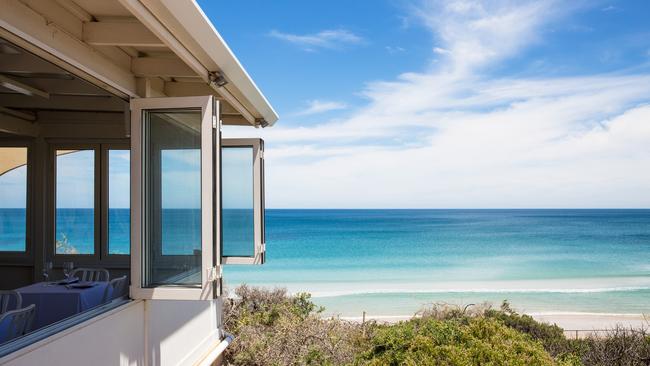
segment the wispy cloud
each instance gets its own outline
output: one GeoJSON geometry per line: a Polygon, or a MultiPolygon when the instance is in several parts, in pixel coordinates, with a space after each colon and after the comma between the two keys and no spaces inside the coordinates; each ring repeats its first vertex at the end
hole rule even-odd
{"type": "Polygon", "coordinates": [[[269,36],[297,45],[308,51],[313,51],[317,49],[337,49],[343,46],[355,45],[363,43],[364,39],[350,31],[345,29],[334,29],[330,30],[324,30],[317,33],[309,34],[297,34],[287,33],[276,30],[269,31],[269,36]]]}
{"type": "Polygon", "coordinates": [[[307,107],[304,109],[299,111],[294,114],[296,116],[302,116],[313,115],[327,112],[337,110],[342,110],[347,108],[347,104],[342,102],[334,101],[311,100],[307,102],[307,107]]]}
{"type": "Polygon", "coordinates": [[[405,52],[406,50],[405,48],[398,46],[386,46],[385,49],[389,52],[387,53],[393,54],[405,52]]]}
{"type": "Polygon", "coordinates": [[[613,5],[610,5],[600,9],[604,12],[612,12],[620,10],[619,8],[613,5]]]}
{"type": "Polygon", "coordinates": [[[270,206],[290,207],[650,207],[650,149],[650,74],[615,73],[547,78],[543,75],[495,77],[488,72],[490,66],[517,55],[540,40],[546,25],[559,21],[572,10],[552,1],[514,2],[430,1],[425,3],[415,12],[436,37],[436,47],[449,51],[432,54],[442,59],[425,72],[401,74],[393,80],[368,83],[361,93],[369,102],[345,119],[328,121],[307,127],[286,127],[281,124],[261,133],[273,145],[268,150],[270,206]]]}

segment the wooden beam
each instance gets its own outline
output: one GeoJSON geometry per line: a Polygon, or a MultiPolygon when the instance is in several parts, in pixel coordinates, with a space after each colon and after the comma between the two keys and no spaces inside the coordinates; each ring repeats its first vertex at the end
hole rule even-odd
{"type": "Polygon", "coordinates": [[[0,36],[17,45],[61,67],[71,73],[75,74],[119,95],[136,96],[135,89],[135,77],[128,71],[121,68],[89,45],[82,42],[22,3],[17,0],[0,0],[0,36]]]}
{"type": "Polygon", "coordinates": [[[99,96],[79,96],[53,95],[48,99],[35,98],[17,94],[6,94],[0,94],[0,105],[8,108],[12,108],[36,110],[55,110],[102,111],[123,112],[123,101],[117,97],[99,96]]]}
{"type": "Polygon", "coordinates": [[[148,47],[163,47],[166,45],[161,41],[150,31],[142,24],[138,22],[87,22],[83,24],[83,35],[82,40],[90,45],[109,46],[130,46],[137,47],[141,46],[148,47]]]}
{"type": "Polygon", "coordinates": [[[31,112],[26,112],[13,109],[0,106],[0,113],[6,114],[26,121],[32,122],[36,120],[37,118],[35,114],[31,112]]]}
{"type": "Polygon", "coordinates": [[[64,76],[69,74],[64,70],[36,56],[26,53],[21,53],[19,54],[3,54],[0,58],[0,70],[5,73],[26,73],[49,74],[58,74],[64,76]]]}
{"type": "Polygon", "coordinates": [[[141,77],[198,77],[198,75],[182,61],[177,58],[149,57],[140,57],[132,59],[131,70],[134,75],[141,77]]]}
{"type": "Polygon", "coordinates": [[[108,112],[86,111],[62,111],[38,111],[38,123],[43,125],[50,124],[119,124],[123,122],[123,112],[108,112]]]}
{"type": "Polygon", "coordinates": [[[137,78],[137,89],[138,95],[145,98],[152,97],[165,97],[164,88],[164,81],[159,78],[137,78]]]}
{"type": "Polygon", "coordinates": [[[175,82],[166,82],[164,88],[165,94],[171,97],[174,96],[191,96],[212,95],[216,94],[214,90],[204,82],[197,83],[175,82]]]}
{"type": "Polygon", "coordinates": [[[41,126],[40,135],[45,138],[99,138],[103,139],[112,138],[125,138],[126,136],[124,129],[124,125],[121,123],[113,123],[91,124],[85,123],[87,124],[44,124],[41,126]]]}
{"type": "Polygon", "coordinates": [[[0,74],[0,86],[14,91],[21,94],[29,96],[38,96],[42,98],[48,99],[50,98],[50,94],[44,91],[8,77],[0,74]]]}
{"type": "Polygon", "coordinates": [[[239,115],[225,115],[221,114],[221,120],[224,125],[228,125],[247,126],[251,126],[251,125],[243,116],[239,115]]]}
{"type": "Polygon", "coordinates": [[[2,132],[16,135],[27,136],[35,137],[39,135],[40,130],[39,126],[34,123],[26,121],[16,117],[2,113],[0,113],[0,132],[2,132]]]}
{"type": "Polygon", "coordinates": [[[57,95],[80,95],[111,96],[111,94],[103,89],[79,79],[68,80],[64,79],[48,78],[35,78],[29,77],[29,83],[34,87],[48,92],[50,96],[57,95]]]}
{"type": "MultiPolygon", "coordinates": [[[[221,101],[221,114],[226,115],[241,116],[241,113],[236,109],[226,100],[215,92],[216,91],[205,83],[189,82],[165,82],[164,92],[168,97],[177,96],[191,96],[214,95],[221,101]]],[[[248,121],[247,125],[251,125],[248,121]]]]}
{"type": "Polygon", "coordinates": [[[89,22],[93,20],[93,16],[71,0],[56,0],[57,3],[62,7],[75,16],[80,20],[84,22],[89,22]]]}

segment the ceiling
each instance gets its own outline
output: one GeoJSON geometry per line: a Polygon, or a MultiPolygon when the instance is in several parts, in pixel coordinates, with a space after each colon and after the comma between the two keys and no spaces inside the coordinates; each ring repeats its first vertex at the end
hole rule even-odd
{"type": "Polygon", "coordinates": [[[0,113],[31,122],[38,122],[40,114],[46,111],[87,111],[113,113],[123,113],[127,103],[122,99],[36,56],[0,38],[0,113]]]}

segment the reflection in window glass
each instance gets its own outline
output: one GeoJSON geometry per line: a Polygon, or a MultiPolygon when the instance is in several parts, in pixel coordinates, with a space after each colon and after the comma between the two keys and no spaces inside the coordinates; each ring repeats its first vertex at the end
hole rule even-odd
{"type": "Polygon", "coordinates": [[[130,154],[130,150],[108,150],[108,250],[109,254],[130,254],[130,249],[130,154]]]}
{"type": "Polygon", "coordinates": [[[186,149],[184,150],[161,150],[162,170],[162,219],[163,223],[162,240],[162,255],[190,255],[196,250],[201,250],[200,169],[200,149],[186,149]]]}
{"type": "Polygon", "coordinates": [[[22,252],[26,250],[26,229],[27,177],[27,147],[0,147],[0,251],[13,251],[22,252]]]}
{"type": "Polygon", "coordinates": [[[145,229],[143,281],[142,287],[151,287],[166,285],[201,286],[201,133],[201,110],[147,111],[145,118],[144,174],[145,178],[145,229]]]}
{"type": "Polygon", "coordinates": [[[223,256],[232,257],[251,257],[255,256],[254,233],[254,222],[253,169],[253,147],[222,147],[222,240],[223,256]]]}
{"type": "Polygon", "coordinates": [[[56,245],[56,254],[94,254],[95,232],[95,219],[94,204],[95,194],[94,190],[95,166],[95,150],[57,150],[56,165],[56,231],[55,235],[56,245]]]}

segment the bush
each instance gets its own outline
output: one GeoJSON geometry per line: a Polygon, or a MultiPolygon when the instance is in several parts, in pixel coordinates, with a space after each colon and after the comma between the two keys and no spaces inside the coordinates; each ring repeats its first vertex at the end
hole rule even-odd
{"type": "Polygon", "coordinates": [[[568,340],[560,327],[535,321],[532,317],[515,313],[506,301],[498,311],[485,304],[464,308],[442,304],[435,304],[419,312],[413,319],[395,324],[359,323],[333,318],[323,319],[321,315],[323,310],[313,303],[309,294],[288,295],[285,289],[267,289],[244,286],[235,289],[236,298],[224,301],[224,324],[227,331],[235,335],[235,339],[224,355],[225,365],[269,366],[300,365],[478,365],[650,365],[650,337],[646,332],[615,328],[604,336],[568,340]]]}
{"type": "Polygon", "coordinates": [[[486,317],[499,320],[505,325],[518,331],[527,334],[541,343],[548,352],[555,357],[562,357],[566,354],[574,352],[573,347],[564,335],[563,329],[557,326],[539,322],[527,315],[521,315],[512,310],[508,302],[504,301],[501,306],[501,310],[489,309],[485,309],[484,316],[486,317]]]}
{"type": "Polygon", "coordinates": [[[371,340],[371,347],[357,359],[356,365],[505,365],[554,365],[554,361],[539,343],[532,340],[526,335],[504,325],[499,320],[483,317],[440,320],[429,318],[418,318],[392,325],[381,326],[371,340]]]}
{"type": "Polygon", "coordinates": [[[605,334],[598,337],[590,337],[582,339],[569,340],[570,347],[574,355],[580,358],[585,365],[650,365],[650,335],[644,330],[627,329],[622,327],[617,327],[610,330],[605,334]]]}
{"type": "Polygon", "coordinates": [[[284,289],[266,290],[258,288],[251,288],[244,285],[234,290],[238,298],[224,303],[224,324],[227,331],[236,335],[234,342],[227,349],[225,355],[225,364],[240,365],[341,365],[350,364],[363,343],[364,328],[357,324],[334,319],[324,320],[318,315],[323,311],[310,300],[310,294],[301,294],[294,296],[289,296],[284,289]]]}

